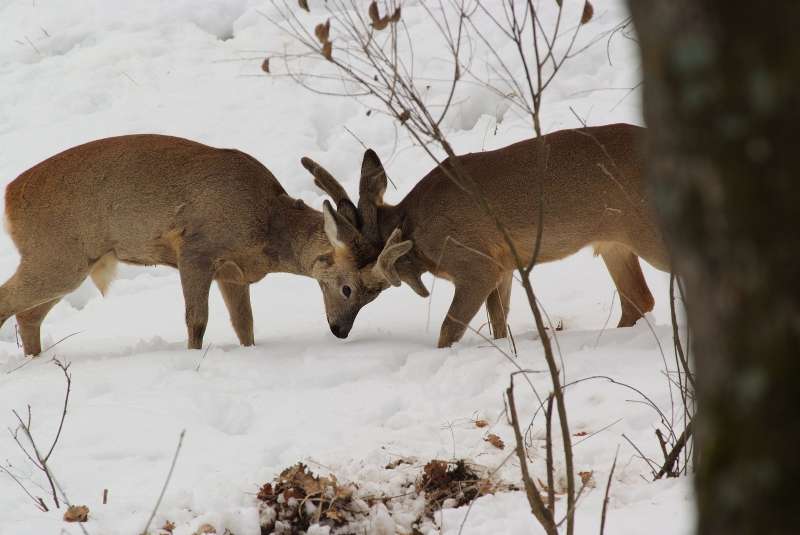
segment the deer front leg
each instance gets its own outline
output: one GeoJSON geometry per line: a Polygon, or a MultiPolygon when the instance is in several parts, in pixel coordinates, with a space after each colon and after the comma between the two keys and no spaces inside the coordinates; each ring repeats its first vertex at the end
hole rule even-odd
{"type": "Polygon", "coordinates": [[[438,343],[439,348],[449,347],[456,342],[461,339],[468,326],[470,321],[478,312],[490,293],[496,289],[497,280],[487,281],[474,280],[467,283],[456,283],[455,294],[447,315],[441,327],[438,343]]]}
{"type": "Polygon", "coordinates": [[[216,281],[230,315],[230,320],[240,342],[244,346],[254,346],[253,319],[249,291],[249,285],[220,281],[216,281]]]}
{"type": "Polygon", "coordinates": [[[192,257],[186,258],[182,256],[178,264],[185,303],[185,316],[188,334],[188,349],[201,349],[208,318],[208,298],[213,275],[211,264],[207,259],[199,257],[192,257]]]}

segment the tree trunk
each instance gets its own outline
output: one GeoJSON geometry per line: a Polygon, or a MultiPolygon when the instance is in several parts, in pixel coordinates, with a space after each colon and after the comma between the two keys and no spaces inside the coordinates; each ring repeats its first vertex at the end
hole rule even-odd
{"type": "Polygon", "coordinates": [[[686,285],[689,323],[693,329],[698,401],[697,439],[700,452],[696,486],[700,535],[800,533],[800,427],[797,415],[800,407],[800,105],[800,0],[768,2],[701,0],[629,1],[641,44],[644,75],[644,111],[649,130],[648,170],[651,189],[675,267],[686,285]]]}

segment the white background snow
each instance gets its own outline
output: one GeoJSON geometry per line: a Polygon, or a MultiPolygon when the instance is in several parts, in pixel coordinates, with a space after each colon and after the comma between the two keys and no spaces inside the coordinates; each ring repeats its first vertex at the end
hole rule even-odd
{"type": "MultiPolygon", "coordinates": [[[[0,455],[39,496],[43,483],[4,430],[15,425],[11,410],[32,406],[35,436],[46,443],[52,437],[60,415],[64,384],[60,371],[48,361],[52,355],[71,361],[74,385],[66,427],[50,464],[70,499],[91,508],[90,534],[139,534],[160,490],[181,429],[187,429],[183,451],[154,525],[173,519],[179,535],[191,534],[202,522],[239,535],[259,534],[254,492],[284,468],[302,459],[314,469],[373,485],[391,479],[382,466],[400,456],[420,459],[465,457],[494,469],[508,456],[482,440],[488,431],[472,424],[477,417],[493,422],[489,430],[512,445],[514,436],[501,412],[512,364],[473,333],[452,349],[435,350],[438,329],[453,292],[448,282],[439,280],[429,302],[405,287],[389,290],[362,311],[348,340],[336,340],[327,329],[320,291],[313,279],[273,274],[253,287],[256,348],[239,348],[217,289],[212,289],[206,353],[187,350],[178,273],[168,268],[124,268],[105,299],[88,284],[56,306],[43,325],[44,347],[77,332],[27,366],[16,342],[13,318],[0,331],[0,455]],[[109,504],[101,505],[102,489],[109,489],[109,504]]],[[[298,160],[306,154],[329,168],[355,195],[362,147],[345,126],[380,154],[397,188],[387,191],[387,202],[397,202],[432,166],[431,161],[385,118],[357,101],[320,96],[300,89],[291,80],[262,74],[258,68],[266,50],[281,49],[288,40],[258,12],[274,13],[268,2],[253,0],[139,0],[0,0],[0,184],[5,185],[30,166],[62,150],[96,138],[131,133],[165,133],[246,151],[268,166],[290,193],[319,208],[323,198],[298,160]]],[[[597,534],[606,476],[619,446],[606,531],[613,535],[690,533],[694,516],[689,478],[651,483],[648,468],[622,437],[623,433],[656,460],[661,457],[653,431],[658,416],[626,390],[598,379],[568,389],[567,398],[572,433],[603,431],[576,445],[576,470],[592,470],[598,486],[587,490],[578,507],[577,534],[597,534]]],[[[533,281],[548,315],[565,326],[557,335],[568,381],[601,374],[639,387],[668,414],[672,409],[656,336],[671,357],[667,275],[644,266],[657,305],[647,324],[617,330],[618,300],[612,305],[613,285],[601,260],[586,250],[566,260],[536,268],[533,281]]],[[[571,62],[545,97],[545,130],[580,126],[569,106],[591,123],[641,122],[639,94],[625,91],[640,80],[635,44],[618,34],[607,49],[604,39],[571,62]]],[[[464,86],[446,130],[460,152],[493,149],[530,136],[528,123],[504,111],[503,102],[488,92],[464,86]]],[[[61,512],[39,513],[11,479],[0,473],[0,535],[80,533],[76,525],[61,522],[61,512]]],[[[478,499],[463,530],[464,534],[539,533],[522,492],[478,499]]],[[[441,44],[421,9],[412,5],[404,11],[404,20],[415,33],[419,68],[431,77],[451,72],[437,49],[441,44]]],[[[510,320],[524,369],[542,370],[546,367],[521,290],[514,290],[510,320]]],[[[595,1],[595,20],[584,29],[586,43],[626,17],[622,1],[595,1]]],[[[19,256],[5,233],[0,234],[0,280],[15,270],[19,256]]],[[[544,479],[542,418],[533,429],[532,471],[544,479]]],[[[446,510],[438,521],[442,533],[457,534],[466,510],[446,510]]],[[[532,416],[536,399],[522,387],[517,388],[523,415],[532,416]]],[[[514,457],[498,473],[517,482],[520,470],[514,457]]],[[[530,375],[540,392],[549,392],[545,374],[530,375]]],[[[309,25],[322,19],[313,2],[309,25]]],[[[472,323],[476,329],[486,320],[483,311],[472,323]]]]}

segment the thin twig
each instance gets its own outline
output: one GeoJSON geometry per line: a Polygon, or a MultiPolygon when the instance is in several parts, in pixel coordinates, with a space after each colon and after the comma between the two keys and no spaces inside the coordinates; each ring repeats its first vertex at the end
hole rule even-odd
{"type": "Polygon", "coordinates": [[[690,421],[678,439],[672,451],[668,454],[664,464],[657,473],[654,473],[654,480],[659,479],[665,475],[670,475],[672,467],[679,456],[682,450],[693,433],[693,421],[690,421]]]}
{"type": "Polygon", "coordinates": [[[609,494],[612,480],[616,465],[619,449],[619,445],[617,448],[607,482],[604,496],[601,517],[600,530],[599,535],[604,535],[604,530],[606,521],[607,513],[607,509],[609,501],[609,494]]]}
{"type": "Polygon", "coordinates": [[[182,445],[186,431],[185,429],[180,432],[178,443],[169,469],[169,470],[158,498],[141,534],[142,535],[148,535],[149,528],[159,508],[173,473],[182,445]]]}

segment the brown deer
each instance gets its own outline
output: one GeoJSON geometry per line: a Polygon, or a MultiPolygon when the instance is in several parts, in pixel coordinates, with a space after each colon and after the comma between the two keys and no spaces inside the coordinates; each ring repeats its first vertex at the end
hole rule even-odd
{"type": "MultiPolygon", "coordinates": [[[[395,207],[382,203],[387,177],[377,154],[367,149],[362,166],[358,210],[348,218],[336,217],[337,231],[344,235],[355,235],[356,230],[376,248],[397,242],[401,233],[412,242],[413,248],[390,269],[381,271],[395,287],[403,280],[422,296],[429,295],[419,277],[424,271],[449,280],[455,285],[454,297],[440,332],[438,347],[448,347],[462,337],[468,324],[485,302],[495,338],[505,337],[511,285],[516,259],[494,220],[476,204],[476,195],[481,195],[509,235],[522,263],[532,261],[537,240],[537,227],[541,221],[541,242],[535,261],[541,263],[562,259],[591,244],[603,259],[621,296],[622,316],[618,326],[630,326],[654,307],[654,301],[643,276],[638,256],[664,272],[670,269],[670,259],[644,194],[642,148],[645,129],[625,123],[554,132],[541,139],[530,139],[496,150],[458,156],[456,161],[448,159],[431,171],[395,207]],[[468,177],[469,182],[459,182],[458,175],[468,177]]],[[[353,206],[342,187],[320,166],[305,157],[303,164],[316,178],[317,184],[343,206],[353,206]]],[[[379,292],[377,282],[371,279],[360,286],[370,292],[379,292]]],[[[357,264],[368,266],[376,257],[358,256],[357,264]]]]}
{"type": "MultiPolygon", "coordinates": [[[[272,174],[253,157],[236,150],[214,148],[184,139],[159,135],[130,135],[97,140],[66,150],[29,169],[7,186],[5,201],[6,227],[22,257],[14,275],[0,289],[0,324],[15,314],[26,355],[40,354],[40,325],[47,312],[66,294],[77,288],[88,275],[102,293],[106,293],[118,261],[134,264],[175,266],[179,271],[185,303],[189,349],[201,348],[208,315],[208,297],[212,280],[216,280],[241,345],[254,344],[249,285],[276,271],[315,277],[322,288],[328,321],[335,335],[346,336],[359,309],[380,293],[373,280],[386,280],[383,270],[393,271],[393,262],[412,245],[393,242],[378,250],[355,234],[336,234],[335,214],[327,200],[321,213],[290,197],[272,174]],[[369,274],[356,259],[370,257],[369,274]],[[362,281],[370,281],[370,289],[361,288],[362,281]]],[[[356,207],[340,201],[339,212],[355,213],[356,207]]]]}

